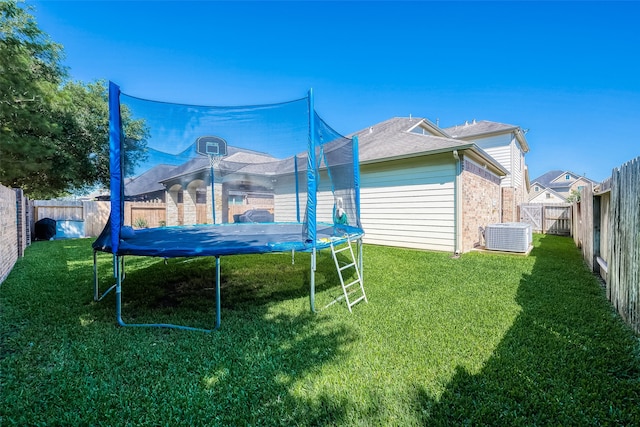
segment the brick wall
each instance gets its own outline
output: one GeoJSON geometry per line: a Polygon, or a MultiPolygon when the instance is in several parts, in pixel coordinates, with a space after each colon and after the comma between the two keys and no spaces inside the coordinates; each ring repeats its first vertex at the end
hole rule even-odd
{"type": "Polygon", "coordinates": [[[502,190],[502,215],[501,222],[519,222],[518,210],[518,206],[525,201],[523,188],[504,187],[502,190]]]}
{"type": "Polygon", "coordinates": [[[497,176],[466,159],[463,164],[463,170],[461,175],[462,187],[462,222],[461,226],[462,242],[462,252],[467,252],[480,245],[481,241],[479,228],[494,223],[500,223],[500,181],[497,176]]]}
{"type": "Polygon", "coordinates": [[[14,190],[0,185],[0,284],[7,277],[18,258],[18,236],[16,207],[16,194],[14,190]]]}

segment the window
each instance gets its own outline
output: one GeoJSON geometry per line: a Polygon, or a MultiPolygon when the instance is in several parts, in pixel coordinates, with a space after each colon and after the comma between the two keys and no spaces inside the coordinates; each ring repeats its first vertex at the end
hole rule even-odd
{"type": "Polygon", "coordinates": [[[244,203],[244,197],[240,195],[236,195],[234,196],[229,196],[228,200],[228,204],[231,205],[243,205],[244,203]]]}
{"type": "Polygon", "coordinates": [[[566,174],[565,176],[565,180],[570,180],[570,174],[566,174]]]}
{"type": "Polygon", "coordinates": [[[546,193],[546,198],[549,199],[551,198],[551,194],[550,193],[546,193]]]}
{"type": "Polygon", "coordinates": [[[534,189],[535,192],[539,192],[539,187],[537,186],[535,186],[534,189]]]}
{"type": "Polygon", "coordinates": [[[206,202],[207,192],[205,188],[198,188],[196,191],[196,204],[206,204],[206,202]]]}

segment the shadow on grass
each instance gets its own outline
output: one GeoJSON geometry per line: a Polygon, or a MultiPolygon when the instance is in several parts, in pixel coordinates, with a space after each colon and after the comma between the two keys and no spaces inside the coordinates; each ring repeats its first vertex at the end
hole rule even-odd
{"type": "MultiPolygon", "coordinates": [[[[29,425],[57,423],[68,425],[120,424],[141,425],[301,425],[342,424],[346,408],[328,392],[315,394],[311,401],[304,392],[325,366],[346,357],[347,344],[357,338],[347,326],[334,324],[330,318],[309,313],[308,306],[289,301],[308,295],[308,258],[301,256],[292,267],[291,261],[265,256],[223,257],[223,306],[221,330],[210,334],[162,329],[115,327],[114,298],[112,293],[99,303],[92,302],[90,242],[66,241],[31,247],[29,256],[2,287],[3,321],[0,360],[3,376],[3,401],[0,419],[4,424],[29,425]],[[42,291],[53,286],[60,288],[45,300],[40,297],[42,291]],[[24,273],[36,269],[34,279],[25,280],[24,273]],[[262,284],[255,284],[256,272],[261,272],[262,284]]],[[[155,259],[129,257],[123,286],[125,321],[155,321],[210,327],[212,323],[213,293],[210,288],[215,272],[212,259],[170,260],[167,265],[155,259]]],[[[112,284],[110,256],[105,255],[99,258],[99,274],[103,288],[112,284]]],[[[333,260],[324,256],[318,266],[320,275],[330,275],[333,260]]]]}
{"type": "MultiPolygon", "coordinates": [[[[134,315],[136,310],[171,310],[182,308],[200,312],[210,312],[215,303],[215,259],[211,257],[170,259],[165,261],[156,258],[140,257],[126,257],[125,280],[123,280],[123,299],[130,313],[134,315]]],[[[238,310],[300,298],[308,298],[310,290],[310,253],[298,253],[293,262],[290,254],[244,255],[221,257],[221,303],[223,310],[238,310]]],[[[338,294],[341,290],[339,278],[329,251],[323,251],[318,255],[315,284],[317,294],[329,289],[338,294]]],[[[100,278],[102,290],[115,281],[104,268],[100,278]]],[[[100,255],[105,259],[111,259],[110,255],[100,255]]]]}
{"type": "Polygon", "coordinates": [[[637,344],[629,330],[613,312],[596,280],[585,267],[571,239],[554,236],[544,236],[529,256],[536,257],[532,273],[521,278],[516,300],[523,309],[479,374],[471,374],[460,366],[440,398],[435,400],[422,388],[415,399],[425,415],[424,424],[432,425],[640,425],[640,366],[637,344]]]}

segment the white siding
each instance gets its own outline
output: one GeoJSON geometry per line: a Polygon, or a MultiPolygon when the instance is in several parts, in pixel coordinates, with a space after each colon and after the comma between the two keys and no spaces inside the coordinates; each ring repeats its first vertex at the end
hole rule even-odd
{"type": "MultiPolygon", "coordinates": [[[[296,206],[295,182],[292,174],[291,176],[279,178],[274,190],[274,221],[279,222],[293,222],[297,221],[296,206]]],[[[304,221],[304,216],[307,199],[306,186],[306,176],[299,174],[299,190],[302,192],[299,194],[300,214],[300,219],[304,221]]]]}
{"type": "Polygon", "coordinates": [[[365,233],[365,243],[412,248],[445,251],[454,251],[454,194],[455,164],[453,158],[449,156],[433,156],[410,160],[389,162],[361,167],[361,219],[365,233]]]}
{"type": "MultiPolygon", "coordinates": [[[[295,182],[292,176],[279,178],[277,184],[274,189],[274,221],[279,222],[294,222],[297,220],[296,207],[295,182]]],[[[321,171],[318,191],[316,197],[316,218],[318,222],[332,222],[334,201],[330,186],[330,182],[326,171],[321,171]]],[[[304,221],[305,212],[307,200],[306,185],[306,174],[302,172],[299,176],[299,190],[300,220],[304,221]]]]}
{"type": "Polygon", "coordinates": [[[533,204],[562,204],[566,203],[566,200],[560,198],[554,194],[547,191],[548,190],[543,190],[536,196],[528,201],[528,203],[533,204]],[[547,193],[550,196],[547,199],[547,193]]]}
{"type": "Polygon", "coordinates": [[[511,143],[510,147],[512,151],[513,155],[513,161],[511,170],[513,179],[513,186],[520,188],[525,188],[524,181],[524,156],[518,144],[516,139],[514,138],[511,143]]]}
{"type": "Polygon", "coordinates": [[[512,153],[512,141],[510,135],[502,135],[498,136],[474,140],[475,143],[503,166],[509,173],[502,181],[502,187],[511,187],[512,177],[513,156],[512,153]]]}
{"type": "Polygon", "coordinates": [[[511,134],[502,135],[474,140],[474,142],[502,165],[510,173],[502,181],[502,187],[514,187],[524,188],[524,156],[515,137],[511,134]]]}

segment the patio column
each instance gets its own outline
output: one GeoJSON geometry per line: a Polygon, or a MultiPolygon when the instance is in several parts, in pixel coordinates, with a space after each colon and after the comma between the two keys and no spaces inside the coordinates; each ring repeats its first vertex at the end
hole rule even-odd
{"type": "Polygon", "coordinates": [[[178,205],[179,201],[179,193],[181,189],[181,185],[174,185],[166,191],[167,195],[166,200],[166,225],[169,226],[181,225],[180,222],[178,205]]]}

